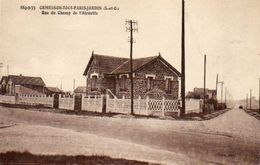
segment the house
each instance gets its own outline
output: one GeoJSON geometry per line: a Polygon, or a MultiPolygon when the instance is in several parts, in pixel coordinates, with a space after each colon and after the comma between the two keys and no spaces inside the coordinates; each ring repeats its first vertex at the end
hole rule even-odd
{"type": "Polygon", "coordinates": [[[9,75],[7,76],[3,76],[0,82],[1,92],[1,94],[9,95],[22,94],[41,95],[45,94],[44,93],[44,88],[45,84],[41,77],[32,77],[20,75],[9,75]]]}
{"type": "MultiPolygon", "coordinates": [[[[163,58],[160,54],[157,56],[146,57],[144,58],[133,59],[133,70],[134,98],[141,96],[142,99],[148,96],[152,98],[162,98],[163,96],[168,99],[177,99],[179,91],[179,82],[180,72],[178,71],[163,58]]],[[[131,89],[130,84],[130,62],[129,58],[116,57],[94,54],[93,51],[83,75],[86,76],[87,85],[86,90],[87,95],[93,95],[108,94],[113,97],[122,98],[124,95],[127,99],[131,96],[130,93],[131,89]]]]}
{"type": "MultiPolygon", "coordinates": [[[[204,88],[198,88],[196,87],[192,90],[194,91],[189,91],[187,95],[186,94],[186,98],[202,99],[204,98],[204,88]]],[[[206,88],[205,90],[206,98],[207,99],[212,99],[216,100],[216,90],[206,88]]]]}
{"type": "Polygon", "coordinates": [[[56,87],[44,87],[44,93],[48,96],[54,96],[52,95],[59,94],[57,95],[61,94],[64,94],[64,92],[60,89],[56,87]]]}
{"type": "Polygon", "coordinates": [[[79,86],[73,91],[74,95],[78,96],[82,95],[80,96],[86,96],[86,89],[87,91],[86,86],[79,86]]]}

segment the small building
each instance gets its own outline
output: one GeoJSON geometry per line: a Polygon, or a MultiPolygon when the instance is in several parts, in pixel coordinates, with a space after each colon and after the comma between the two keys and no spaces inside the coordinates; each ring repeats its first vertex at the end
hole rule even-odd
{"type": "Polygon", "coordinates": [[[79,86],[73,91],[74,95],[79,96],[86,96],[86,90],[87,92],[86,86],[79,86]]]}
{"type": "MultiPolygon", "coordinates": [[[[142,58],[133,59],[133,77],[134,99],[141,95],[141,98],[148,96],[152,98],[162,98],[163,96],[168,99],[178,99],[179,95],[179,82],[180,72],[176,69],[170,64],[159,54],[158,56],[154,56],[142,58]]],[[[92,53],[91,57],[88,63],[83,75],[86,76],[87,85],[86,90],[86,95],[93,95],[108,94],[114,97],[121,98],[124,96],[127,98],[131,97],[130,92],[130,62],[129,58],[116,57],[110,56],[100,55],[92,53]]]]}
{"type": "Polygon", "coordinates": [[[10,75],[6,76],[3,76],[0,82],[1,92],[1,94],[8,95],[22,94],[39,95],[44,95],[44,88],[45,84],[41,77],[32,77],[20,75],[10,75]]]}
{"type": "Polygon", "coordinates": [[[44,93],[48,96],[52,96],[56,94],[60,95],[58,94],[64,94],[64,92],[60,89],[56,87],[45,87],[44,89],[44,93]]]}
{"type": "MultiPolygon", "coordinates": [[[[205,98],[204,97],[204,88],[198,88],[196,87],[192,90],[194,91],[189,91],[187,95],[186,94],[186,98],[201,99],[205,98]]],[[[206,99],[211,99],[215,100],[217,99],[216,96],[216,90],[206,88],[205,91],[206,99]]]]}

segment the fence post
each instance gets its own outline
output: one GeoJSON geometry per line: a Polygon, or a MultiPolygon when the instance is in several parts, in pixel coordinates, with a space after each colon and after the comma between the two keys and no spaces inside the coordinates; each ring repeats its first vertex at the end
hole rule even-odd
{"type": "Polygon", "coordinates": [[[148,115],[149,102],[149,97],[147,95],[146,100],[146,115],[148,115]]]}
{"type": "Polygon", "coordinates": [[[84,109],[84,95],[82,95],[81,100],[81,108],[83,112],[84,109]]]}
{"type": "Polygon", "coordinates": [[[103,95],[101,93],[101,97],[100,100],[101,98],[100,104],[101,102],[100,107],[100,111],[98,112],[102,112],[103,104],[103,95]]]}
{"type": "Polygon", "coordinates": [[[106,97],[106,114],[108,112],[109,108],[108,109],[109,105],[108,102],[109,104],[109,94],[107,94],[106,97]]]}
{"type": "Polygon", "coordinates": [[[114,113],[116,110],[115,111],[116,106],[116,98],[114,98],[113,101],[113,107],[114,113]]]}
{"type": "Polygon", "coordinates": [[[166,115],[165,114],[165,97],[163,95],[162,102],[162,116],[166,115]]]}
{"type": "Polygon", "coordinates": [[[140,108],[140,105],[141,97],[139,94],[138,99],[138,108],[139,114],[140,116],[140,110],[141,112],[140,108]]]}
{"type": "MultiPolygon", "coordinates": [[[[122,100],[122,108],[124,114],[125,111],[125,95],[123,95],[122,100]]],[[[127,113],[128,113],[128,112],[127,111],[127,113]]]]}

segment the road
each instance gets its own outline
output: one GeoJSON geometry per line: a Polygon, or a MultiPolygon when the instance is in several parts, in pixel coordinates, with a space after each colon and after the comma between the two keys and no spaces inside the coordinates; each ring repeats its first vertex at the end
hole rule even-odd
{"type": "Polygon", "coordinates": [[[222,115],[210,120],[204,121],[182,121],[151,119],[119,118],[111,117],[99,117],[81,116],[60,114],[48,112],[41,112],[28,110],[0,107],[0,151],[3,152],[12,150],[21,151],[28,151],[37,154],[57,154],[76,155],[81,154],[90,155],[94,154],[110,156],[114,158],[123,158],[150,162],[168,164],[259,164],[260,140],[260,121],[247,114],[242,110],[238,109],[233,109],[222,115]]]}

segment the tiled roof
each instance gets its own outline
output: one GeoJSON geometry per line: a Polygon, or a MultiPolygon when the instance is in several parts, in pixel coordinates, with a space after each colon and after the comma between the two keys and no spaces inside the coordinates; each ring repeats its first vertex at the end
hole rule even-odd
{"type": "Polygon", "coordinates": [[[89,68],[93,60],[94,64],[94,68],[99,70],[103,73],[106,74],[110,74],[114,69],[118,67],[123,63],[128,60],[127,58],[123,58],[119,57],[108,56],[93,54],[88,64],[86,69],[85,70],[84,75],[86,75],[89,68]]]}
{"type": "MultiPolygon", "coordinates": [[[[133,59],[133,71],[137,70],[138,69],[148,63],[157,58],[159,56],[154,56],[150,57],[147,57],[143,58],[133,59]]],[[[130,60],[128,60],[113,71],[111,73],[117,74],[120,73],[129,73],[130,71],[130,60]]]]}
{"type": "Polygon", "coordinates": [[[16,75],[9,75],[8,78],[9,80],[10,78],[12,82],[17,85],[30,85],[41,86],[45,86],[45,84],[41,77],[33,77],[18,75],[20,76],[16,75]]]}
{"type": "Polygon", "coordinates": [[[46,87],[44,88],[51,92],[58,93],[62,93],[63,91],[56,87],[46,87]]]}
{"type": "Polygon", "coordinates": [[[78,86],[74,91],[74,93],[86,93],[86,86],[78,86]]]}
{"type": "MultiPolygon", "coordinates": [[[[129,58],[126,58],[109,56],[93,54],[92,55],[86,68],[83,75],[87,75],[87,72],[93,62],[93,69],[96,69],[100,71],[104,74],[112,74],[129,73],[130,71],[130,62],[129,58]]],[[[181,74],[165,60],[159,55],[158,56],[154,56],[148,57],[143,58],[133,59],[133,71],[135,71],[147,64],[158,58],[171,68],[171,69],[179,75],[181,74]]]]}

